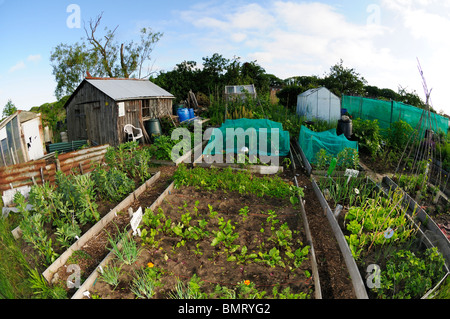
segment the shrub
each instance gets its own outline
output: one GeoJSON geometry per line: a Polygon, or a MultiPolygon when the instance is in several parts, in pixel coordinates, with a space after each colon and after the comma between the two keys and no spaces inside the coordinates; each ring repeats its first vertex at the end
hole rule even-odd
{"type": "Polygon", "coordinates": [[[369,152],[372,157],[374,158],[378,155],[381,150],[381,138],[379,125],[377,120],[369,120],[353,119],[353,134],[357,137],[359,142],[359,146],[363,149],[369,152]]]}
{"type": "Polygon", "coordinates": [[[401,120],[392,123],[391,127],[387,129],[387,136],[386,145],[392,150],[397,152],[402,151],[407,145],[409,140],[413,141],[415,139],[411,139],[412,133],[413,135],[414,130],[409,124],[401,120]]]}

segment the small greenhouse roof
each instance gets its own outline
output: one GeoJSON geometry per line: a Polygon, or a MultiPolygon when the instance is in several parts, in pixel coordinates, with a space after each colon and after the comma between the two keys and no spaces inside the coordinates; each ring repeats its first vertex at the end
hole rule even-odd
{"type": "Polygon", "coordinates": [[[320,88],[316,88],[310,89],[298,95],[301,96],[308,96],[321,90],[325,90],[329,92],[332,95],[338,97],[335,95],[329,90],[325,87],[318,87],[320,88]]]}

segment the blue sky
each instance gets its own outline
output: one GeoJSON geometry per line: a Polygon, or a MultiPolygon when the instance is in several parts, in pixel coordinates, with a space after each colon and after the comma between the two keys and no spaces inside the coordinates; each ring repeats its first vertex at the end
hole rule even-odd
{"type": "Polygon", "coordinates": [[[299,75],[323,75],[342,58],[345,66],[353,68],[367,79],[370,85],[390,88],[396,91],[399,85],[424,97],[416,57],[420,60],[428,85],[432,89],[432,105],[450,115],[450,104],[447,100],[447,79],[450,68],[448,56],[450,52],[450,0],[390,0],[336,1],[287,1],[275,0],[253,1],[227,0],[184,1],[174,0],[161,1],[47,0],[0,0],[0,112],[9,98],[20,109],[28,110],[33,106],[55,101],[54,90],[56,86],[49,59],[52,49],[60,43],[75,43],[85,36],[83,28],[70,28],[66,22],[73,12],[67,12],[68,5],[75,4],[80,8],[80,19],[86,22],[103,12],[102,26],[112,28],[119,24],[116,35],[118,41],[138,40],[140,27],[148,27],[165,34],[153,50],[152,71],[170,70],[178,63],[187,60],[194,60],[200,65],[203,57],[210,56],[217,52],[227,58],[238,56],[243,61],[255,61],[269,72],[281,78],[299,75]]]}

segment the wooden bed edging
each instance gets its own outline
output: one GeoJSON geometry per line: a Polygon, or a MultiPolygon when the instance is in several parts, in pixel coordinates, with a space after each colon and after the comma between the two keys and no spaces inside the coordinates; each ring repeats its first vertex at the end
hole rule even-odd
{"type": "Polygon", "coordinates": [[[426,213],[415,200],[395,183],[390,177],[384,176],[382,182],[383,183],[393,190],[400,189],[404,195],[404,199],[402,202],[403,205],[407,210],[409,214],[416,212],[418,218],[421,223],[427,236],[433,245],[437,247],[444,257],[446,261],[447,267],[450,267],[450,241],[444,234],[433,219],[426,213]]]}
{"type": "Polygon", "coordinates": [[[124,199],[98,222],[92,227],[84,234],[70,247],[62,254],[44,271],[43,275],[49,283],[54,272],[55,274],[59,268],[64,265],[73,252],[78,250],[83,247],[86,243],[90,239],[101,231],[110,221],[114,219],[116,213],[126,208],[141,194],[148,188],[152,186],[159,178],[162,173],[158,172],[124,199]]]}
{"type": "MultiPolygon", "coordinates": [[[[322,295],[319,275],[317,262],[314,248],[312,236],[310,230],[308,221],[305,209],[301,195],[297,195],[300,201],[300,206],[301,210],[300,211],[303,222],[305,229],[307,240],[307,244],[311,247],[310,251],[311,259],[311,264],[313,275],[315,290],[315,299],[322,299],[322,295]]],[[[295,176],[295,183],[298,188],[298,182],[295,176]]]]}
{"type": "Polygon", "coordinates": [[[312,181],[314,191],[322,207],[332,229],[339,246],[342,253],[353,284],[354,292],[358,300],[359,299],[369,299],[367,293],[366,289],[359,270],[355,260],[353,257],[350,249],[342,231],[335,217],[323,195],[318,186],[313,176],[311,179],[312,181]]]}
{"type": "MultiPolygon", "coordinates": [[[[71,299],[83,299],[84,293],[90,289],[94,284],[98,277],[98,266],[104,267],[114,256],[114,251],[111,251],[100,263],[87,279],[83,283],[74,294],[71,299]]],[[[153,203],[148,209],[154,210],[158,206],[162,203],[166,196],[172,192],[174,188],[174,182],[172,182],[165,190],[153,203]]],[[[130,229],[127,236],[132,236],[132,229],[130,229]]],[[[121,249],[123,243],[118,243],[118,248],[121,249]]]]}

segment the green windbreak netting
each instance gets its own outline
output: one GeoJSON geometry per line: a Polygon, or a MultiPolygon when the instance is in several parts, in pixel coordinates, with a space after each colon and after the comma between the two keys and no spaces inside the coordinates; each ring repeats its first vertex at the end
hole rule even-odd
{"type": "Polygon", "coordinates": [[[284,131],[281,123],[265,119],[249,119],[244,118],[233,120],[226,120],[220,128],[213,129],[208,143],[202,154],[208,154],[213,155],[217,154],[242,153],[242,148],[245,147],[248,149],[247,154],[251,155],[274,156],[288,156],[290,148],[290,136],[288,131],[284,131]]]}
{"type": "Polygon", "coordinates": [[[358,150],[358,143],[354,141],[350,141],[346,138],[344,134],[338,135],[337,136],[336,129],[329,130],[322,132],[315,132],[311,130],[304,126],[302,126],[300,131],[299,140],[299,144],[303,151],[305,156],[311,164],[316,164],[316,155],[322,148],[330,155],[336,157],[338,154],[340,152],[346,148],[352,148],[358,150]]]}
{"type": "Polygon", "coordinates": [[[381,129],[386,129],[390,127],[390,124],[402,120],[409,124],[414,129],[420,129],[423,133],[425,129],[431,129],[436,132],[442,131],[447,132],[449,119],[434,113],[430,113],[425,110],[399,102],[393,101],[385,101],[353,96],[348,96],[342,95],[342,108],[346,109],[351,114],[353,118],[359,118],[365,120],[378,120],[381,129]]]}

